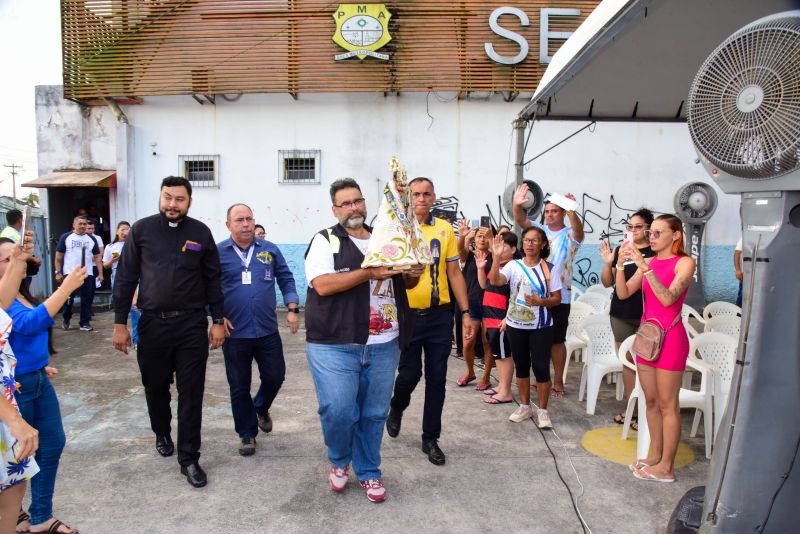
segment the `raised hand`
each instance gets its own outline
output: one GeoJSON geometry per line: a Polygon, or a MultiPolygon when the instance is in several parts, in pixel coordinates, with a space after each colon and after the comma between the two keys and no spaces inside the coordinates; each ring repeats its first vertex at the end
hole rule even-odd
{"type": "Polygon", "coordinates": [[[609,242],[601,239],[600,244],[600,254],[603,261],[607,265],[612,265],[614,258],[614,253],[610,246],[609,242]]]}
{"type": "Polygon", "coordinates": [[[476,250],[474,253],[475,256],[476,266],[479,270],[485,270],[485,265],[486,267],[488,255],[486,251],[476,250]]]}
{"type": "Polygon", "coordinates": [[[518,206],[522,206],[527,200],[527,194],[529,190],[527,184],[522,183],[516,190],[514,194],[513,200],[513,204],[518,206]]]}
{"type": "Polygon", "coordinates": [[[505,242],[501,235],[496,235],[492,241],[492,252],[494,256],[496,261],[499,261],[503,254],[505,242]]]}
{"type": "Polygon", "coordinates": [[[467,234],[470,230],[470,226],[469,222],[466,218],[458,221],[458,227],[459,235],[462,236],[466,236],[467,234]]]}

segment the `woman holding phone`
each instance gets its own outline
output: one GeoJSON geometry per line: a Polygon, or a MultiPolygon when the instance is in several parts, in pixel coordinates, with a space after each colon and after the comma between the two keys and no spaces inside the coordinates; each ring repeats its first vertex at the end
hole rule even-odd
{"type": "Polygon", "coordinates": [[[28,480],[40,470],[32,457],[40,444],[37,430],[27,423],[21,415],[15,397],[16,382],[15,377],[16,359],[9,343],[9,336],[12,329],[12,321],[5,311],[25,276],[31,245],[25,251],[13,244],[13,240],[2,238],[11,244],[7,247],[8,255],[0,257],[4,273],[0,281],[0,374],[2,378],[2,397],[0,401],[0,533],[9,534],[14,532],[28,480]]]}
{"type": "MultiPolygon", "coordinates": [[[[610,321],[617,347],[637,330],[641,320],[643,309],[641,289],[622,299],[615,288],[610,305],[610,321]]],[[[627,243],[632,243],[645,259],[654,255],[649,243],[648,233],[654,217],[652,212],[646,208],[641,208],[628,218],[625,235],[627,243]]],[[[625,261],[620,256],[621,245],[612,250],[608,241],[600,241],[600,253],[604,263],[601,280],[604,287],[610,287],[615,284],[617,272],[622,270],[626,282],[632,278],[637,271],[634,261],[625,261]]],[[[624,399],[626,403],[635,385],[635,371],[623,366],[624,399]]],[[[613,419],[615,423],[623,424],[626,414],[623,412],[616,415],[613,419]]],[[[638,417],[633,415],[631,426],[638,431],[638,417]]],[[[632,356],[628,354],[629,361],[633,362],[632,356]]]]}
{"type": "Polygon", "coordinates": [[[655,255],[651,260],[645,259],[637,247],[632,244],[624,247],[621,253],[624,261],[633,261],[637,268],[636,274],[626,281],[620,268],[616,274],[616,290],[622,299],[627,298],[642,288],[644,296],[644,310],[642,320],[657,320],[666,332],[659,357],[654,361],[648,361],[636,356],[639,379],[646,401],[646,413],[651,442],[648,457],[636,460],[629,468],[638,479],[660,482],[674,482],[674,460],[680,437],[681,427],[679,403],[679,393],[689,351],[689,340],[681,318],[681,311],[696,264],[683,250],[683,234],[681,221],[675,215],[662,215],[654,219],[649,234],[650,246],[655,255]]]}
{"type": "MultiPolygon", "coordinates": [[[[516,370],[517,384],[520,397],[520,407],[508,418],[513,422],[520,422],[533,417],[530,401],[530,372],[532,367],[537,383],[538,407],[537,416],[539,428],[553,428],[547,409],[551,386],[550,367],[553,336],[553,318],[550,308],[560,305],[562,284],[559,271],[551,264],[545,261],[551,251],[545,231],[533,225],[522,232],[523,259],[510,261],[500,270],[499,261],[492,264],[489,274],[489,281],[493,286],[509,285],[510,291],[506,323],[516,370]]],[[[495,257],[503,257],[505,244],[501,236],[496,236],[492,246],[495,257]]]]}
{"type": "MultiPolygon", "coordinates": [[[[30,294],[20,275],[10,298],[2,301],[14,325],[9,338],[10,345],[14,347],[17,360],[16,377],[19,388],[15,395],[21,414],[25,421],[38,431],[39,448],[35,456],[39,469],[38,475],[31,480],[31,502],[28,512],[20,512],[18,531],[36,533],[47,532],[69,534],[75,531],[52,516],[52,500],[58,466],[65,442],[65,437],[58,400],[50,381],[57,373],[56,369],[48,366],[50,351],[50,337],[53,319],[67,300],[71,293],[82,286],[87,275],[86,267],[77,267],[65,277],[57,290],[43,303],[39,304],[30,294]]],[[[6,260],[11,257],[15,245],[7,239],[0,239],[0,275],[5,276],[12,267],[6,260]]]]}

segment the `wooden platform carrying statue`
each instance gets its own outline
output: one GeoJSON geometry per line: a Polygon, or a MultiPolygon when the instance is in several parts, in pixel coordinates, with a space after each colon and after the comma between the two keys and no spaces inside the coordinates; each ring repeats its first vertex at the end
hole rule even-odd
{"type": "Polygon", "coordinates": [[[392,177],[384,188],[384,197],[378,211],[363,263],[360,267],[390,267],[397,270],[406,270],[432,264],[433,260],[428,246],[422,234],[420,226],[413,213],[411,193],[408,187],[407,172],[395,155],[389,160],[389,166],[392,172],[392,177]]]}

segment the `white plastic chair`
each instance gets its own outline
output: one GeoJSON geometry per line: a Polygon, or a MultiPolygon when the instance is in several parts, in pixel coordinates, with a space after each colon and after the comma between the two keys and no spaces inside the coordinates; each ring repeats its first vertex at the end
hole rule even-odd
{"type": "Polygon", "coordinates": [[[584,303],[577,302],[571,305],[566,334],[565,346],[566,348],[566,360],[567,364],[564,366],[563,381],[566,385],[566,381],[570,358],[574,353],[575,361],[580,361],[579,359],[582,349],[586,349],[586,342],[575,334],[580,330],[580,326],[584,319],[596,313],[592,307],[584,303]]]}
{"type": "Polygon", "coordinates": [[[690,339],[696,337],[700,332],[691,324],[690,319],[692,319],[700,323],[701,327],[705,325],[706,321],[700,313],[689,305],[683,304],[681,313],[684,326],[686,329],[690,339]]]}
{"type": "Polygon", "coordinates": [[[577,302],[587,304],[595,309],[596,313],[608,314],[610,303],[610,296],[602,294],[598,292],[588,292],[588,291],[575,301],[577,302]]]}
{"type": "Polygon", "coordinates": [[[726,316],[733,317],[741,316],[742,311],[740,307],[728,302],[722,301],[718,301],[707,304],[703,311],[703,317],[706,321],[712,317],[726,316]]]}
{"type": "Polygon", "coordinates": [[[586,289],[585,293],[598,293],[604,295],[606,295],[609,299],[614,290],[613,286],[607,288],[600,284],[595,284],[590,286],[586,289]]]}
{"type": "Polygon", "coordinates": [[[583,295],[584,291],[580,289],[580,288],[576,286],[572,286],[571,291],[571,303],[575,303],[579,297],[583,295]]]}
{"type": "Polygon", "coordinates": [[[718,332],[726,334],[738,341],[740,335],[741,325],[741,318],[728,316],[715,316],[710,318],[704,326],[704,332],[718,332]]]}
{"type": "MultiPolygon", "coordinates": [[[[587,414],[594,415],[598,394],[603,377],[610,373],[621,373],[622,365],[618,360],[614,337],[611,329],[609,316],[604,314],[599,315],[595,314],[583,320],[581,331],[576,334],[587,343],[586,356],[582,372],[578,400],[582,401],[585,393],[587,405],[587,414]]],[[[622,380],[617,380],[616,395],[617,400],[622,400],[623,396],[622,380]]]]}
{"type": "MultiPolygon", "coordinates": [[[[692,356],[693,352],[690,347],[690,354],[687,360],[687,368],[701,373],[701,380],[699,390],[694,390],[682,387],[679,392],[679,407],[696,409],[690,436],[694,437],[697,432],[701,413],[703,417],[704,425],[705,455],[710,459],[713,439],[713,398],[712,393],[713,371],[712,367],[706,363],[692,356]]],[[[625,354],[629,352],[635,336],[629,336],[620,346],[618,357],[622,365],[637,372],[635,386],[628,401],[626,409],[626,415],[622,431],[622,439],[627,439],[634,403],[640,399],[644,401],[644,394],[640,384],[637,366],[626,359],[625,354]]],[[[647,418],[643,410],[645,403],[639,402],[639,427],[641,432],[643,420],[647,418]]]]}
{"type": "MultiPolygon", "coordinates": [[[[727,335],[719,332],[707,332],[699,335],[691,341],[691,354],[701,359],[713,369],[713,377],[714,437],[716,437],[723,412],[726,406],[734,370],[734,365],[738,349],[738,338],[734,339],[727,335]]],[[[693,429],[696,425],[696,420],[693,424],[693,429]]]]}

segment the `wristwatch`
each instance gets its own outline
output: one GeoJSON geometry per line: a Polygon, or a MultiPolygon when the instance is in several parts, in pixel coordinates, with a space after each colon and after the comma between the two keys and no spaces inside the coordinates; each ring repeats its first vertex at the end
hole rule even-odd
{"type": "Polygon", "coordinates": [[[287,311],[290,313],[300,314],[300,310],[299,307],[294,307],[296,308],[287,308],[287,311]]]}
{"type": "Polygon", "coordinates": [[[214,325],[224,325],[224,319],[222,318],[218,319],[213,319],[212,321],[214,325]]]}

